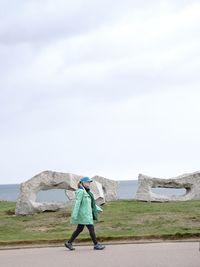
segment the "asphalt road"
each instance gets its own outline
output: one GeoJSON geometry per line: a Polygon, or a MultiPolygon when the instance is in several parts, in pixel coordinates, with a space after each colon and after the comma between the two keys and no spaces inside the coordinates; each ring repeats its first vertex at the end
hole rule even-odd
{"type": "Polygon", "coordinates": [[[200,259],[199,242],[173,242],[171,243],[129,244],[118,245],[107,245],[105,250],[101,251],[94,251],[92,246],[76,246],[76,251],[69,251],[64,247],[33,248],[4,250],[0,250],[0,266],[3,267],[67,267],[200,267],[200,259]]]}

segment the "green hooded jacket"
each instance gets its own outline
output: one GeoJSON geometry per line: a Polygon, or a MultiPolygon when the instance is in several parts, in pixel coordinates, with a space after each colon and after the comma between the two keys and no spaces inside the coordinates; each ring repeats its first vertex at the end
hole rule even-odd
{"type": "MultiPolygon", "coordinates": [[[[84,188],[80,188],[76,190],[75,195],[75,200],[72,211],[70,222],[72,224],[85,224],[83,225],[93,224],[93,218],[94,218],[92,206],[92,201],[91,197],[84,188]]],[[[103,210],[95,204],[95,208],[97,212],[99,212],[103,210]]]]}

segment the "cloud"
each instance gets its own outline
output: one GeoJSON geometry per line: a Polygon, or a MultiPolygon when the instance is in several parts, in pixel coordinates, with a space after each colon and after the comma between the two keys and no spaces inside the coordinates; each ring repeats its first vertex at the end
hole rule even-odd
{"type": "MultiPolygon", "coordinates": [[[[99,27],[75,36],[63,36],[58,38],[52,33],[54,40],[47,44],[43,45],[38,48],[34,47],[31,42],[27,44],[22,43],[13,49],[8,50],[13,53],[12,61],[7,63],[9,68],[16,61],[18,68],[11,69],[9,76],[3,78],[9,87],[13,88],[13,83],[19,82],[21,90],[28,87],[34,87],[29,89],[35,91],[40,90],[66,90],[80,93],[84,89],[90,93],[94,92],[94,88],[105,87],[108,92],[108,88],[115,87],[124,88],[118,90],[131,92],[138,91],[148,91],[147,84],[154,88],[159,80],[158,87],[163,80],[173,81],[176,75],[178,82],[181,82],[184,72],[189,70],[186,65],[184,69],[184,64],[188,64],[188,57],[191,62],[191,67],[197,69],[198,63],[195,52],[199,44],[198,35],[196,34],[199,30],[199,18],[197,10],[199,10],[199,5],[197,4],[191,7],[182,9],[176,13],[168,14],[159,14],[149,13],[148,7],[142,16],[140,11],[134,11],[135,16],[123,14],[118,19],[107,25],[103,23],[99,27]],[[9,79],[11,73],[14,79],[9,79]],[[115,77],[119,78],[115,84],[115,77]]],[[[196,75],[193,69],[190,75],[196,75]]],[[[4,56],[4,63],[7,57],[4,56]]],[[[39,36],[37,40],[42,40],[39,36]]],[[[47,39],[44,34],[45,41],[47,39]]],[[[50,28],[49,24],[46,25],[50,28]]]]}
{"type": "Polygon", "coordinates": [[[42,1],[19,1],[16,5],[16,1],[10,1],[2,6],[2,10],[4,11],[2,18],[2,22],[0,30],[1,36],[0,40],[6,43],[31,42],[47,42],[64,37],[68,37],[83,33],[93,29],[97,29],[100,25],[112,22],[112,20],[119,16],[122,10],[126,11],[127,8],[134,8],[140,6],[144,1],[140,1],[141,3],[137,5],[137,1],[124,1],[123,6],[121,5],[121,1],[106,1],[96,2],[89,0],[76,0],[72,2],[61,0],[56,1],[48,0],[42,1]]]}
{"type": "Polygon", "coordinates": [[[143,95],[119,102],[115,102],[111,104],[94,104],[76,100],[66,105],[66,100],[56,102],[51,106],[44,107],[25,114],[17,120],[15,127],[15,133],[10,132],[5,136],[1,138],[4,155],[1,162],[5,168],[12,162],[12,168],[8,171],[14,177],[17,169],[19,181],[32,176],[37,172],[46,169],[53,169],[91,175],[99,174],[117,179],[136,179],[139,172],[144,172],[156,176],[170,176],[187,171],[198,169],[198,161],[199,133],[198,120],[199,108],[198,104],[199,94],[197,90],[189,93],[182,90],[177,90],[173,92],[158,93],[143,95]],[[16,157],[17,153],[21,156],[16,157]]]}
{"type": "Polygon", "coordinates": [[[199,50],[200,40],[198,36],[200,24],[199,14],[200,6],[198,2],[192,1],[188,3],[181,1],[125,1],[100,2],[80,1],[69,2],[63,1],[47,1],[21,1],[8,6],[4,1],[4,13],[1,19],[0,28],[0,77],[1,81],[0,102],[0,120],[3,127],[1,131],[2,161],[1,177],[9,177],[10,181],[18,177],[17,181],[22,181],[20,177],[30,177],[40,170],[52,169],[92,175],[98,173],[102,175],[124,179],[137,178],[138,172],[145,172],[154,175],[172,175],[187,169],[192,170],[198,168],[199,127],[197,122],[199,111],[198,105],[199,93],[199,50]],[[12,161],[12,169],[8,168],[12,161]]]}

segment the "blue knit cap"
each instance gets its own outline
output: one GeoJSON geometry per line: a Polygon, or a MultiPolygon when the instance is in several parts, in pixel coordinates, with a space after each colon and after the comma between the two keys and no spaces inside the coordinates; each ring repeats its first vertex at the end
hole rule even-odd
{"type": "Polygon", "coordinates": [[[87,182],[92,182],[92,180],[88,177],[84,177],[80,179],[81,184],[82,183],[87,182]]]}

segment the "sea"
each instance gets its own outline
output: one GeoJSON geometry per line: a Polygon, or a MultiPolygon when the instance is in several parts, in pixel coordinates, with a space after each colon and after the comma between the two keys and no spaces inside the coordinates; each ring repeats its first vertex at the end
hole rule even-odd
{"type": "MultiPolygon", "coordinates": [[[[50,189],[52,190],[47,190],[38,192],[36,200],[38,202],[66,202],[67,200],[64,189],[50,189]]],[[[119,182],[117,194],[119,199],[134,199],[138,186],[138,181],[136,180],[128,180],[126,181],[117,181],[119,182]]],[[[3,184],[5,185],[0,185],[0,201],[17,201],[18,196],[20,192],[20,184],[3,184]]],[[[176,189],[152,188],[152,192],[163,195],[170,196],[179,196],[185,194],[185,189],[176,189]]]]}

